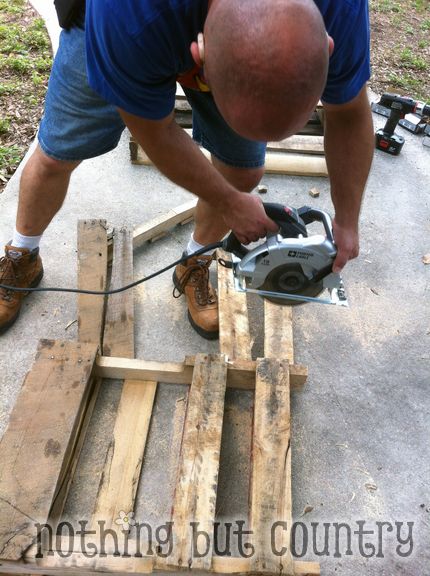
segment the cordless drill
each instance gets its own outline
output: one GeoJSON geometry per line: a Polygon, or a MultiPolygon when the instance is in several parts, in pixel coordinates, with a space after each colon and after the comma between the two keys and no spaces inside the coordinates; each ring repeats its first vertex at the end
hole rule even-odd
{"type": "Polygon", "coordinates": [[[408,97],[403,97],[399,95],[390,93],[384,93],[381,98],[378,104],[382,106],[390,109],[390,114],[383,129],[379,129],[376,133],[376,148],[394,155],[398,155],[402,149],[405,139],[401,136],[395,133],[395,129],[400,119],[404,118],[407,113],[416,113],[422,115],[430,115],[430,105],[412,99],[408,97]]]}

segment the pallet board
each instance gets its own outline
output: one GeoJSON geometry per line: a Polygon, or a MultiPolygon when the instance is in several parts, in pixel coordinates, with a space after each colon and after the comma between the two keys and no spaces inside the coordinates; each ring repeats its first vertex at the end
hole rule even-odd
{"type": "MultiPolygon", "coordinates": [[[[246,295],[235,291],[231,269],[218,266],[220,321],[220,354],[198,354],[184,358],[184,362],[156,362],[134,358],[134,329],[132,292],[121,293],[107,297],[106,310],[92,297],[78,299],[79,335],[85,342],[42,341],[35,365],[27,376],[0,447],[0,572],[84,576],[90,574],[118,576],[153,573],[166,575],[185,570],[199,574],[259,574],[315,576],[320,574],[319,563],[294,561],[289,550],[292,515],[290,413],[290,391],[303,387],[308,369],[294,363],[292,308],[264,302],[265,325],[264,358],[253,360],[246,295]],[[167,559],[156,556],[132,556],[132,542],[127,556],[116,556],[111,549],[92,558],[81,553],[79,539],[72,540],[70,553],[66,559],[57,554],[38,557],[30,518],[41,521],[61,519],[61,511],[76,466],[87,425],[99,389],[110,378],[124,380],[122,392],[93,513],[93,526],[103,519],[107,528],[121,531],[114,523],[121,509],[127,513],[133,511],[158,382],[187,385],[186,408],[172,509],[174,547],[167,559]],[[252,558],[214,556],[213,544],[222,438],[225,410],[224,403],[227,388],[252,391],[254,395],[254,408],[249,421],[252,438],[249,519],[255,553],[252,558]],[[191,522],[208,535],[206,555],[195,554],[191,522]],[[277,531],[275,539],[276,547],[289,549],[282,557],[276,556],[271,549],[271,525],[275,522],[285,522],[288,529],[277,531]],[[96,355],[101,340],[104,355],[96,355]]],[[[132,250],[193,215],[195,202],[177,208],[130,233],[123,229],[113,233],[111,288],[128,283],[133,278],[132,250]]],[[[108,249],[105,222],[92,220],[79,224],[78,257],[80,287],[100,287],[106,284],[108,249]]]]}
{"type": "MultiPolygon", "coordinates": [[[[326,161],[324,156],[307,154],[274,152],[266,152],[265,173],[303,176],[327,177],[328,173],[326,161]]],[[[135,164],[149,166],[154,165],[143,150],[139,148],[136,153],[136,159],[132,161],[135,164]]],[[[201,148],[202,153],[210,160],[212,155],[205,149],[201,148]]]]}
{"type": "MultiPolygon", "coordinates": [[[[78,222],[78,280],[77,284],[80,289],[97,290],[101,285],[105,286],[107,277],[107,256],[106,252],[107,228],[105,220],[83,220],[78,222]]],[[[90,390],[86,407],[82,412],[78,428],[78,437],[74,450],[70,452],[67,473],[64,478],[60,478],[60,487],[50,512],[49,522],[54,523],[62,515],[68,492],[73,479],[88,428],[101,386],[101,379],[94,377],[90,384],[90,390]]],[[[104,321],[104,298],[93,298],[89,296],[81,295],[78,299],[78,318],[81,318],[81,324],[78,331],[78,336],[82,341],[102,346],[102,332],[104,321]]]]}
{"type": "Polygon", "coordinates": [[[173,553],[168,559],[168,564],[177,567],[185,567],[206,570],[211,569],[213,544],[212,537],[208,548],[208,554],[202,557],[193,557],[193,541],[191,528],[191,522],[197,522],[200,529],[212,535],[215,515],[217,488],[227,371],[226,362],[223,356],[213,356],[197,355],[194,368],[192,384],[190,388],[184,426],[178,475],[175,492],[172,517],[173,527],[173,553]]]}
{"type": "MultiPolygon", "coordinates": [[[[312,176],[328,176],[327,167],[324,156],[324,111],[320,102],[306,124],[297,134],[278,142],[269,142],[267,146],[265,169],[267,173],[312,176]]],[[[192,109],[183,93],[178,93],[175,103],[175,120],[192,138],[192,109]]],[[[142,165],[152,165],[151,161],[136,140],[131,136],[129,141],[130,159],[133,164],[142,165]]],[[[201,147],[201,151],[210,159],[210,155],[208,151],[201,147]]]]}
{"type": "MultiPolygon", "coordinates": [[[[107,229],[105,220],[80,220],[78,224],[78,288],[99,291],[104,290],[106,286],[107,256],[108,252],[107,241],[107,229]]],[[[78,294],[78,339],[82,342],[89,342],[100,341],[102,333],[105,301],[105,296],[78,294]]]]}
{"type": "MultiPolygon", "coordinates": [[[[222,265],[218,261],[218,289],[220,325],[220,349],[222,353],[226,354],[229,359],[238,359],[251,360],[251,339],[249,331],[248,309],[247,306],[246,293],[236,291],[234,287],[233,274],[232,269],[222,265]]],[[[227,262],[231,262],[231,256],[223,250],[218,250],[217,254],[217,258],[227,262]]]]}
{"type": "Polygon", "coordinates": [[[255,552],[251,560],[251,572],[268,573],[277,573],[285,575],[294,574],[290,543],[290,533],[292,521],[291,470],[289,364],[274,358],[257,360],[252,458],[251,501],[250,521],[255,552]],[[277,529],[272,536],[272,527],[278,522],[285,522],[285,529],[277,529]],[[277,551],[286,550],[285,554],[280,557],[274,553],[273,548],[277,551]]]}
{"type": "Polygon", "coordinates": [[[64,474],[63,465],[68,462],[68,454],[74,445],[81,412],[85,409],[85,400],[97,351],[97,345],[65,341],[41,340],[35,362],[26,377],[9,420],[8,426],[0,443],[0,559],[19,560],[33,542],[36,522],[46,522],[58,489],[59,480],[64,474]]]}
{"type": "MultiPolygon", "coordinates": [[[[134,510],[134,506],[157,386],[157,380],[140,380],[125,378],[111,441],[107,452],[92,518],[93,525],[97,526],[100,521],[104,521],[107,528],[121,530],[115,523],[120,511],[127,513],[134,510]]],[[[103,343],[104,354],[130,358],[134,358],[134,311],[133,292],[129,290],[108,297],[103,343]]],[[[113,234],[113,262],[110,288],[114,289],[133,282],[133,234],[125,229],[120,229],[113,234]]]]}

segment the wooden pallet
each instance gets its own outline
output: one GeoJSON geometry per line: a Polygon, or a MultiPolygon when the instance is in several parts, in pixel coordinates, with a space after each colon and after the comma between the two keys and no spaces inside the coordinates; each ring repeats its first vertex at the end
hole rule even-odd
{"type": "MultiPolygon", "coordinates": [[[[265,166],[266,173],[295,175],[318,176],[328,176],[327,167],[324,154],[324,121],[322,105],[319,105],[306,125],[298,134],[279,142],[268,142],[265,166]]],[[[175,120],[190,136],[192,132],[192,110],[185,97],[177,96],[175,107],[175,120]]],[[[152,165],[151,161],[141,147],[134,138],[130,136],[130,159],[133,164],[142,165],[152,165]]],[[[202,147],[202,151],[210,160],[210,153],[202,147]]]]}
{"type": "MultiPolygon", "coordinates": [[[[0,573],[29,574],[96,574],[117,575],[190,570],[198,574],[247,574],[318,575],[319,563],[294,561],[288,548],[292,518],[290,426],[290,392],[303,386],[307,376],[306,368],[294,363],[291,308],[265,302],[265,323],[264,358],[253,359],[245,295],[234,291],[231,270],[219,265],[218,277],[220,312],[220,354],[199,353],[180,362],[156,362],[134,358],[132,291],[108,297],[80,295],[78,299],[79,342],[41,340],[33,367],[26,377],[0,445],[0,573]],[[60,540],[36,544],[34,522],[55,524],[59,522],[100,386],[106,377],[124,380],[121,398],[93,513],[93,528],[103,519],[106,527],[121,533],[115,522],[120,510],[131,511],[134,507],[154,401],[158,382],[188,385],[187,403],[172,511],[174,545],[169,556],[136,554],[136,542],[130,540],[128,554],[118,556],[111,547],[93,557],[83,554],[79,540],[67,541],[67,557],[47,553],[58,548],[60,540]],[[251,558],[217,556],[212,550],[226,387],[255,391],[249,525],[255,552],[251,558]],[[208,534],[208,554],[201,557],[193,552],[191,522],[199,522],[199,528],[208,534]],[[279,557],[273,553],[270,538],[273,522],[284,521],[288,530],[276,531],[276,549],[287,548],[287,553],[279,557]]],[[[80,287],[98,289],[106,285],[109,244],[104,221],[82,221],[78,228],[78,281],[80,287]]],[[[187,204],[133,233],[118,230],[113,237],[111,287],[122,285],[131,280],[133,244],[140,245],[193,215],[193,207],[187,204]]]]}

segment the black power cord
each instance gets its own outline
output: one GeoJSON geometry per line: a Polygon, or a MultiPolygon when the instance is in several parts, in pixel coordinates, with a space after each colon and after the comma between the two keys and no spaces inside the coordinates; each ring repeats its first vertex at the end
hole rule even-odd
{"type": "Polygon", "coordinates": [[[72,288],[50,287],[20,288],[2,284],[0,284],[0,289],[16,292],[61,292],[82,294],[95,295],[104,295],[104,296],[116,294],[128,290],[161,274],[193,257],[199,256],[208,251],[214,250],[223,246],[224,242],[215,242],[207,245],[191,254],[184,256],[160,270],[127,285],[113,290],[99,291],[72,288]]]}

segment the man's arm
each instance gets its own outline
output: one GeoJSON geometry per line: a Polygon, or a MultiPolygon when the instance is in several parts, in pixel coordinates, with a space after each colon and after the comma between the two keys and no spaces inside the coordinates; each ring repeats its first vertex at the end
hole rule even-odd
{"type": "Polygon", "coordinates": [[[215,211],[222,214],[227,226],[233,230],[240,241],[246,243],[257,240],[262,237],[266,236],[267,231],[276,231],[279,227],[271,220],[266,215],[260,199],[237,190],[227,182],[221,174],[213,167],[190,137],[177,125],[172,114],[161,120],[147,120],[120,110],[120,114],[133,135],[159,170],[172,181],[206,201],[213,207],[215,211]]]}
{"type": "Polygon", "coordinates": [[[372,117],[365,85],[356,98],[346,104],[338,105],[324,103],[325,117],[325,151],[330,180],[332,198],[335,209],[335,217],[333,223],[334,236],[338,249],[337,257],[334,263],[333,270],[338,272],[349,260],[358,256],[359,250],[359,216],[362,199],[372,161],[374,148],[374,138],[372,117]]]}

